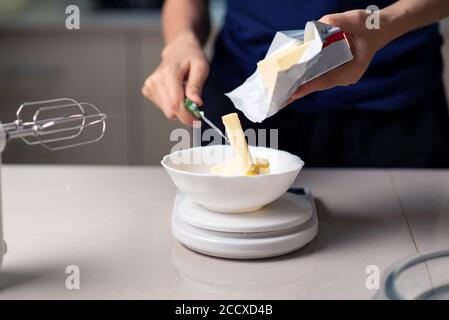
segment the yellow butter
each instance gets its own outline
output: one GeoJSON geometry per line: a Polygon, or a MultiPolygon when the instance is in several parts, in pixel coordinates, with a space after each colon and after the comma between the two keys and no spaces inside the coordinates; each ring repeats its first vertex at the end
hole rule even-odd
{"type": "Polygon", "coordinates": [[[234,152],[234,161],[237,165],[250,169],[254,164],[253,160],[250,154],[246,139],[239,119],[237,113],[232,113],[222,117],[222,120],[225,126],[226,133],[228,137],[229,141],[234,152]]]}
{"type": "Polygon", "coordinates": [[[306,50],[310,43],[307,42],[302,44],[293,46],[283,50],[268,57],[258,62],[257,65],[265,84],[269,89],[271,91],[273,91],[275,86],[278,74],[280,72],[288,69],[297,63],[306,50]]]}
{"type": "Polygon", "coordinates": [[[268,159],[262,158],[257,158],[259,157],[255,158],[255,164],[259,171],[259,174],[266,174],[270,173],[270,167],[268,159]]]}
{"type": "Polygon", "coordinates": [[[233,150],[233,158],[230,160],[213,167],[209,170],[211,174],[228,176],[243,175],[251,176],[258,175],[262,173],[269,173],[269,163],[267,159],[259,158],[252,159],[241,124],[239,119],[237,113],[232,113],[222,117],[223,121],[229,141],[233,150]]]}

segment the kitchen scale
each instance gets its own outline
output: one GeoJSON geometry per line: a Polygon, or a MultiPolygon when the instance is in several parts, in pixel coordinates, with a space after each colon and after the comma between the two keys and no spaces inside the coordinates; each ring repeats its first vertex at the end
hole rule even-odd
{"type": "Polygon", "coordinates": [[[310,190],[299,188],[291,188],[289,191],[276,200],[257,211],[244,213],[224,213],[211,211],[206,209],[179,192],[176,196],[171,223],[172,234],[180,243],[193,250],[211,256],[234,259],[255,259],[272,257],[290,253],[304,246],[316,236],[318,228],[318,222],[315,203],[310,190]]]}

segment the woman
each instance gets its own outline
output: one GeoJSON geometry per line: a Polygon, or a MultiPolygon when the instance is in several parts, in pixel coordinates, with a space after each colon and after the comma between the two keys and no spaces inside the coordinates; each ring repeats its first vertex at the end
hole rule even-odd
{"type": "Polygon", "coordinates": [[[449,0],[379,0],[376,4],[380,9],[380,29],[370,29],[365,26],[370,13],[365,10],[373,2],[364,0],[350,1],[325,0],[319,1],[297,0],[276,1],[272,0],[245,1],[228,0],[224,24],[215,44],[215,52],[210,67],[201,48],[207,38],[209,30],[208,4],[206,0],[166,0],[163,10],[163,29],[166,45],[162,52],[162,64],[146,79],[142,93],[163,111],[168,118],[177,119],[190,126],[194,118],[182,107],[186,96],[201,106],[204,102],[206,115],[217,124],[221,124],[220,117],[235,110],[230,100],[223,95],[238,86],[253,73],[257,62],[263,58],[276,31],[303,28],[308,20],[317,20],[340,27],[349,37],[354,60],[302,86],[293,94],[290,105],[261,124],[254,124],[244,119],[243,128],[279,128],[279,148],[299,155],[309,166],[438,167],[449,167],[449,118],[442,80],[442,60],[440,49],[442,42],[436,22],[449,15],[449,0]]]}

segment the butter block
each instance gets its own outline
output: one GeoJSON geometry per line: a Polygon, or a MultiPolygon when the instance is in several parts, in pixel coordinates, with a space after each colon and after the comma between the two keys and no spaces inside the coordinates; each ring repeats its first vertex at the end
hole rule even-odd
{"type": "Polygon", "coordinates": [[[210,174],[230,176],[243,175],[251,176],[258,175],[262,173],[269,173],[269,163],[267,159],[259,158],[252,159],[245,136],[239,119],[237,113],[232,113],[222,117],[223,121],[229,141],[233,150],[233,158],[230,160],[215,166],[210,169],[210,174]]]}
{"type": "Polygon", "coordinates": [[[266,174],[270,173],[270,167],[268,159],[256,157],[255,160],[255,164],[259,172],[259,174],[266,174]]]}
{"type": "Polygon", "coordinates": [[[260,172],[257,166],[253,165],[248,167],[244,166],[241,166],[235,163],[234,159],[231,160],[220,164],[219,164],[215,166],[210,169],[210,173],[215,175],[232,176],[251,176],[258,175],[260,172]]]}
{"type": "Polygon", "coordinates": [[[257,66],[261,74],[265,84],[271,92],[273,91],[276,83],[278,73],[288,69],[298,62],[301,57],[304,53],[310,43],[307,42],[302,44],[293,46],[283,50],[268,57],[258,62],[257,66]]]}
{"type": "Polygon", "coordinates": [[[225,126],[226,133],[228,137],[229,141],[234,152],[234,160],[236,164],[245,167],[249,168],[254,165],[253,159],[251,157],[245,136],[239,119],[237,113],[232,113],[222,117],[222,120],[225,126]]]}

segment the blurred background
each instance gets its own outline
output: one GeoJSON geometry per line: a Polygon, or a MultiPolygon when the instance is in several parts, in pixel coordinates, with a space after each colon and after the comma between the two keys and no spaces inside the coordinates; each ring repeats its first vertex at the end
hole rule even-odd
{"type": "MultiPolygon", "coordinates": [[[[95,144],[62,151],[50,152],[38,146],[30,147],[19,141],[11,141],[3,154],[3,162],[8,163],[38,163],[140,165],[157,164],[174,143],[169,138],[171,130],[181,126],[165,119],[161,112],[142,97],[140,92],[144,79],[158,66],[163,45],[160,24],[160,11],[163,0],[0,0],[0,122],[14,121],[16,111],[22,102],[67,97],[95,104],[108,115],[107,130],[103,140],[95,144]],[[81,30],[70,31],[65,28],[65,8],[71,4],[79,5],[81,12],[81,30]]],[[[225,10],[225,0],[211,0],[210,8],[213,28],[212,35],[206,47],[207,54],[211,54],[211,44],[220,26],[225,10]]],[[[449,93],[449,19],[440,23],[442,35],[446,38],[444,47],[446,92],[449,93]]]]}

